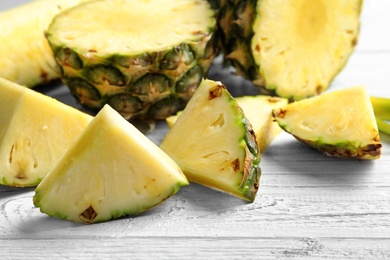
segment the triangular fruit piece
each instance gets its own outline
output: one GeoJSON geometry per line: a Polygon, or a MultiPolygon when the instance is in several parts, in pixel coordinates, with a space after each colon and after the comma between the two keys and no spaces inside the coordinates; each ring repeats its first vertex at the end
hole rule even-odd
{"type": "Polygon", "coordinates": [[[188,181],[176,163],[156,145],[125,119],[109,105],[105,105],[70,148],[55,167],[36,188],[34,198],[34,205],[40,208],[41,212],[45,213],[51,216],[76,222],[93,223],[106,221],[128,215],[134,216],[159,204],[177,192],[181,186],[188,185],[188,181]]]}
{"type": "Polygon", "coordinates": [[[300,141],[325,153],[326,155],[345,158],[376,159],[380,157],[382,144],[381,144],[377,125],[371,102],[366,90],[363,86],[357,86],[331,92],[307,99],[295,102],[273,111],[273,115],[280,126],[287,132],[293,135],[300,141]]]}
{"type": "Polygon", "coordinates": [[[282,130],[279,126],[274,120],[272,114],[272,110],[274,109],[288,104],[288,99],[284,98],[267,96],[265,95],[258,95],[256,96],[247,96],[237,97],[236,99],[239,105],[243,110],[245,115],[251,123],[254,131],[256,135],[256,139],[261,153],[263,153],[274,139],[282,130]]]}
{"type": "MultiPolygon", "coordinates": [[[[243,96],[235,98],[239,105],[243,110],[245,115],[251,123],[256,136],[257,143],[261,153],[263,153],[267,148],[273,140],[282,130],[279,126],[277,122],[275,122],[272,116],[272,110],[285,105],[288,104],[288,99],[279,97],[275,97],[264,95],[257,95],[255,96],[243,96]]],[[[172,128],[173,125],[182,112],[180,110],[177,114],[166,118],[166,122],[169,128],[172,128]]]]}
{"type": "Polygon", "coordinates": [[[50,97],[44,95],[37,92],[4,79],[0,78],[0,184],[3,185],[24,187],[37,185],[48,172],[52,169],[59,159],[84,129],[92,119],[91,116],[50,97]]]}
{"type": "Polygon", "coordinates": [[[254,201],[258,189],[261,172],[259,165],[260,157],[254,133],[250,124],[236,101],[230,94],[222,83],[204,79],[201,83],[181,115],[162,141],[160,147],[177,162],[190,182],[194,182],[226,192],[248,201],[254,201]]]}

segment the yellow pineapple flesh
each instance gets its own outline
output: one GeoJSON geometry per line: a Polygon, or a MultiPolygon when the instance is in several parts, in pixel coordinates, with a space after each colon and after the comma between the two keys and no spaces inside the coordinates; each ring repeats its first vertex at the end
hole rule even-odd
{"type": "Polygon", "coordinates": [[[55,66],[56,66],[52,51],[44,35],[44,31],[46,30],[54,16],[63,10],[87,0],[35,0],[5,11],[0,13],[0,76],[24,86],[31,87],[59,78],[59,74],[56,71],[55,66]]]}
{"type": "Polygon", "coordinates": [[[11,186],[34,186],[38,184],[46,174],[50,171],[74,140],[83,130],[93,117],[76,109],[66,105],[52,98],[4,79],[0,79],[0,184],[11,186]]]}
{"type": "MultiPolygon", "coordinates": [[[[272,110],[279,107],[286,105],[288,102],[288,100],[284,98],[268,96],[264,95],[258,95],[256,96],[243,96],[235,98],[239,105],[243,110],[245,115],[248,119],[251,124],[254,131],[256,135],[256,139],[260,153],[263,153],[268,147],[273,140],[282,130],[279,126],[274,120],[272,114],[272,110]]],[[[169,128],[172,128],[174,124],[182,112],[183,111],[179,111],[176,115],[172,115],[165,120],[169,128]]]]}
{"type": "Polygon", "coordinates": [[[106,221],[128,215],[137,215],[161,203],[177,192],[183,186],[188,185],[188,181],[176,163],[158,147],[110,106],[106,105],[96,116],[77,140],[69,149],[53,170],[44,179],[35,190],[34,203],[42,212],[51,216],[76,222],[93,223],[106,221]]]}

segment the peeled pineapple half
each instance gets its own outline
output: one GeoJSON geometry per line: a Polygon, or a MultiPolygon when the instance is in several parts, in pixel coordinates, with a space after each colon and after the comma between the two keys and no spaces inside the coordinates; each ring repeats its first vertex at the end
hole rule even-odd
{"type": "Polygon", "coordinates": [[[227,60],[229,60],[236,69],[237,73],[252,81],[266,94],[274,94],[294,100],[298,100],[321,93],[328,87],[333,79],[343,68],[357,43],[360,25],[360,14],[362,6],[362,0],[284,0],[280,1],[270,0],[243,1],[237,0],[221,0],[219,6],[219,16],[218,20],[220,45],[227,60]]]}
{"type": "Polygon", "coordinates": [[[76,222],[93,223],[106,221],[128,215],[137,215],[159,204],[177,192],[181,186],[188,185],[188,181],[174,161],[124,118],[107,104],[96,116],[55,167],[35,189],[34,205],[40,208],[41,212],[45,213],[51,216],[76,222]]]}
{"type": "Polygon", "coordinates": [[[194,182],[226,192],[248,201],[254,201],[258,190],[261,171],[259,166],[260,160],[259,150],[256,142],[256,138],[251,125],[236,101],[230,94],[222,83],[209,80],[204,80],[201,84],[184,110],[159,146],[176,161],[190,182],[194,182]]]}
{"type": "Polygon", "coordinates": [[[294,136],[300,141],[331,156],[347,158],[370,159],[379,159],[381,152],[381,146],[377,124],[370,99],[364,86],[358,86],[330,92],[311,98],[295,102],[274,110],[273,112],[275,119],[284,130],[294,136]]]}
{"type": "MultiPolygon", "coordinates": [[[[261,154],[266,150],[275,137],[282,131],[277,122],[274,121],[272,114],[272,110],[279,107],[286,105],[288,102],[288,100],[284,98],[260,95],[255,96],[244,96],[235,98],[239,105],[243,110],[245,115],[248,119],[251,124],[256,137],[257,144],[261,154]]],[[[180,111],[178,114],[170,116],[166,120],[168,127],[172,127],[182,112],[180,111]]]]}
{"type": "Polygon", "coordinates": [[[206,0],[180,0],[176,1],[166,0],[100,0],[81,4],[56,16],[47,31],[46,36],[51,46],[61,73],[61,78],[81,104],[90,108],[99,109],[107,103],[127,119],[163,119],[183,108],[190,98],[208,69],[216,53],[214,31],[216,26],[215,13],[206,0]]]}
{"type": "Polygon", "coordinates": [[[25,187],[26,186],[36,186],[54,166],[68,148],[80,134],[92,119],[93,117],[62,103],[54,99],[4,79],[0,78],[0,184],[4,185],[25,187]]]}

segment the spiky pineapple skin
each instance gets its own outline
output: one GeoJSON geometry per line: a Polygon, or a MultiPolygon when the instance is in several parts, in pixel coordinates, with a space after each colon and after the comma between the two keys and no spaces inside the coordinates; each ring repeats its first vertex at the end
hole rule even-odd
{"type": "Polygon", "coordinates": [[[192,38],[173,46],[159,50],[152,50],[133,54],[111,53],[103,55],[91,47],[91,49],[85,50],[74,48],[70,48],[56,39],[51,27],[47,30],[46,35],[54,54],[62,80],[69,88],[71,92],[82,105],[99,111],[107,103],[127,119],[163,119],[179,110],[183,109],[207,72],[213,59],[217,53],[215,32],[216,24],[214,11],[207,4],[208,11],[210,11],[210,23],[206,31],[194,32],[192,38]]]}
{"type": "Polygon", "coordinates": [[[35,0],[9,10],[4,11],[0,13],[0,25],[2,29],[0,33],[0,76],[21,85],[31,88],[37,85],[47,83],[60,77],[55,69],[56,64],[51,49],[44,36],[44,32],[54,16],[61,11],[77,4],[89,0],[35,0]]]}

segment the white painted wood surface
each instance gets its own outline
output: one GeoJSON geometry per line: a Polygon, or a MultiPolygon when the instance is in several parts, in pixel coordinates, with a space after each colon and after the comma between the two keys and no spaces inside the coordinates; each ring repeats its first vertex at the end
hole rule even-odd
{"type": "MultiPolygon", "coordinates": [[[[32,204],[33,189],[19,189],[0,186],[0,259],[221,259],[273,259],[277,258],[300,259],[390,259],[390,137],[382,134],[383,152],[381,159],[374,161],[345,160],[326,157],[303,146],[290,136],[283,132],[271,145],[262,158],[261,188],[254,203],[246,203],[229,195],[194,184],[181,189],[178,194],[154,209],[136,217],[130,217],[104,223],[91,225],[77,224],[49,217],[41,213],[32,204]]],[[[370,94],[390,97],[390,0],[366,0],[363,7],[361,35],[357,49],[342,72],[335,80],[330,90],[361,84],[366,85],[370,94]]],[[[63,86],[44,91],[69,104],[78,106],[63,86]]],[[[159,123],[156,131],[148,135],[154,142],[159,143],[167,130],[164,123],[159,123]]],[[[1,10],[26,1],[0,0],[1,10]]],[[[230,84],[244,84],[230,76],[230,84]]],[[[216,77],[220,77],[222,72],[214,72],[216,77]]]]}

